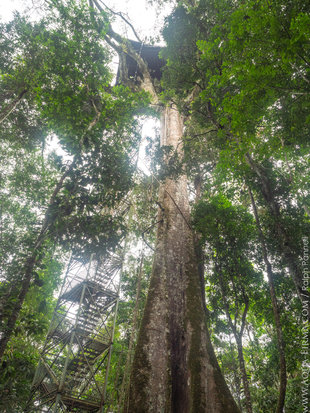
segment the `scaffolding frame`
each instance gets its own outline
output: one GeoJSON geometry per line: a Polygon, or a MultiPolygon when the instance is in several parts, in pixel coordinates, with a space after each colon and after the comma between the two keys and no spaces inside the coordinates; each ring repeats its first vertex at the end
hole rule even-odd
{"type": "Polygon", "coordinates": [[[32,384],[31,400],[25,412],[80,412],[103,413],[105,404],[109,372],[119,299],[120,287],[125,247],[118,253],[112,253],[97,258],[93,253],[87,262],[71,255],[49,329],[32,384]]]}

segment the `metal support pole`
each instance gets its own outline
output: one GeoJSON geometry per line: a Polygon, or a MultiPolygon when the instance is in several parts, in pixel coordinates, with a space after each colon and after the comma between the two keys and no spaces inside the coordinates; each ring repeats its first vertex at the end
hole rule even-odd
{"type": "Polygon", "coordinates": [[[127,247],[127,241],[126,239],[122,255],[122,259],[121,264],[119,282],[117,292],[117,298],[115,307],[115,311],[113,321],[113,325],[111,335],[111,345],[110,345],[108,357],[106,370],[104,386],[103,390],[103,394],[100,405],[99,413],[103,413],[104,411],[104,405],[106,398],[108,379],[110,369],[112,352],[113,348],[113,343],[116,325],[116,322],[119,304],[120,298],[120,291],[122,278],[123,270],[125,255],[127,247]]]}
{"type": "MultiPolygon", "coordinates": [[[[56,308],[57,308],[61,296],[67,279],[70,268],[72,261],[72,251],[70,251],[70,253],[68,263],[66,269],[64,278],[61,287],[58,297],[56,308]]],[[[32,390],[37,382],[37,380],[40,368],[42,363],[41,359],[40,359],[37,367],[35,373],[31,386],[32,390]]],[[[33,389],[28,400],[26,407],[25,412],[27,412],[33,396],[33,389]]],[[[47,333],[48,337],[52,330],[53,321],[55,316],[55,312],[54,314],[47,333]]],[[[47,342],[45,342],[45,344],[41,354],[41,355],[45,352],[47,342]]]]}
{"type": "Polygon", "coordinates": [[[88,279],[92,262],[94,254],[92,254],[90,258],[90,261],[88,267],[85,281],[83,286],[79,303],[78,311],[76,317],[74,327],[73,327],[68,347],[68,351],[65,362],[62,375],[59,386],[58,391],[56,398],[54,410],[54,413],[58,412],[58,406],[61,399],[61,393],[64,383],[68,367],[70,354],[72,347],[75,334],[77,325],[78,323],[81,310],[81,307],[84,299],[86,287],[86,283],[88,279]]]}

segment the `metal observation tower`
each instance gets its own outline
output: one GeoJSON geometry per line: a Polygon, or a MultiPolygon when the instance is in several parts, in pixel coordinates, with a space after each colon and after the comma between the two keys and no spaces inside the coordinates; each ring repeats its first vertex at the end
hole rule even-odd
{"type": "Polygon", "coordinates": [[[120,253],[98,258],[93,254],[87,263],[71,256],[66,272],[64,280],[33,382],[31,400],[25,412],[85,412],[102,413],[104,409],[108,376],[119,298],[120,279],[124,254],[121,250],[120,253]]]}
{"type": "MultiPolygon", "coordinates": [[[[106,399],[107,382],[119,299],[120,281],[124,257],[124,248],[119,254],[113,253],[103,258],[92,255],[89,261],[85,263],[73,257],[70,260],[51,324],[33,382],[31,402],[26,412],[84,412],[103,413],[106,399]]],[[[158,55],[161,48],[133,41],[129,41],[132,47],[147,64],[152,80],[160,80],[162,67],[165,63],[158,55]]],[[[121,53],[117,79],[117,83],[132,81],[138,84],[142,75],[135,60],[125,53],[121,53]]]]}

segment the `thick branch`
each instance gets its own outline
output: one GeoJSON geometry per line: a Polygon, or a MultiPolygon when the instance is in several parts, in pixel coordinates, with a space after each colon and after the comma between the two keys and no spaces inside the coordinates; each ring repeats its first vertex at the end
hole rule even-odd
{"type": "Polygon", "coordinates": [[[113,15],[118,16],[130,27],[138,41],[141,43],[142,43],[142,41],[138,35],[135,29],[131,23],[130,23],[128,19],[124,17],[123,13],[114,11],[110,8],[101,0],[99,0],[104,6],[106,9],[110,11],[113,15]]]}
{"type": "MultiPolygon", "coordinates": [[[[150,93],[152,97],[153,103],[157,104],[159,101],[157,94],[154,87],[153,82],[148,69],[147,65],[141,57],[134,49],[128,40],[124,38],[117,33],[112,29],[111,25],[109,25],[105,38],[107,42],[119,55],[126,54],[135,60],[141,73],[143,77],[143,81],[140,88],[150,93]]],[[[97,0],[93,0],[94,4],[95,4],[99,11],[104,11],[100,5],[97,0]]]]}
{"type": "Polygon", "coordinates": [[[20,102],[25,94],[27,93],[27,89],[24,89],[6,108],[5,107],[3,111],[0,115],[0,123],[2,123],[13,111],[20,102]]]}

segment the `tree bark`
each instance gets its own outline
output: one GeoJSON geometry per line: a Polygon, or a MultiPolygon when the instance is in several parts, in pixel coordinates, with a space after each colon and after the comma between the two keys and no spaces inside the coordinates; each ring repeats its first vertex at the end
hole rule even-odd
{"type": "Polygon", "coordinates": [[[238,369],[235,358],[234,349],[232,345],[231,341],[228,343],[230,344],[230,348],[232,361],[232,367],[233,379],[235,387],[235,391],[237,399],[237,403],[240,410],[242,409],[241,398],[241,382],[238,369]]]}
{"type": "Polygon", "coordinates": [[[262,167],[255,162],[249,153],[245,153],[245,157],[246,161],[252,170],[257,176],[261,183],[261,193],[266,202],[266,204],[274,221],[274,229],[279,241],[280,252],[287,264],[288,268],[296,289],[297,294],[302,304],[305,296],[309,298],[309,294],[307,291],[303,291],[302,286],[302,271],[295,254],[293,248],[291,248],[291,241],[290,237],[282,223],[282,219],[279,205],[274,195],[272,186],[269,178],[266,174],[262,167]]]}
{"type": "Polygon", "coordinates": [[[253,413],[252,406],[251,396],[250,392],[248,378],[246,372],[245,362],[244,359],[243,350],[242,337],[237,334],[234,334],[237,345],[238,355],[239,365],[244,389],[245,399],[246,409],[248,413],[253,413]]]}
{"type": "Polygon", "coordinates": [[[142,254],[141,256],[139,268],[137,276],[137,285],[135,301],[135,306],[133,311],[132,324],[132,330],[130,338],[126,360],[126,363],[124,369],[124,373],[120,393],[118,413],[120,412],[124,403],[124,398],[128,390],[130,368],[132,364],[133,351],[135,346],[138,327],[138,317],[140,300],[141,290],[141,286],[143,271],[144,255],[142,254]]]}
{"type": "Polygon", "coordinates": [[[227,320],[230,327],[233,333],[237,346],[239,366],[241,374],[242,382],[244,390],[246,408],[248,413],[252,413],[252,403],[249,383],[247,375],[243,352],[243,348],[242,339],[245,326],[246,322],[246,318],[249,306],[249,298],[242,289],[244,300],[245,305],[242,316],[241,325],[240,331],[238,332],[236,327],[237,323],[238,311],[235,315],[235,323],[233,322],[231,317],[230,312],[229,304],[226,297],[226,293],[223,276],[221,270],[217,267],[217,273],[219,278],[219,282],[227,320]]]}
{"type": "MultiPolygon", "coordinates": [[[[159,187],[159,220],[151,281],[134,357],[126,406],[123,411],[127,413],[225,413],[235,413],[240,411],[231,395],[217,362],[206,326],[197,261],[194,248],[193,232],[190,226],[190,212],[188,199],[186,175],[182,175],[176,179],[167,178],[159,187]]],[[[176,108],[168,107],[163,111],[161,145],[170,145],[182,155],[181,139],[183,132],[183,122],[176,108]]]]}
{"type": "Polygon", "coordinates": [[[255,201],[252,193],[249,187],[249,193],[258,231],[261,245],[263,253],[263,257],[266,267],[269,286],[276,329],[280,363],[280,384],[278,400],[277,404],[276,413],[282,413],[284,408],[286,391],[287,379],[286,369],[285,346],[282,330],[280,316],[280,312],[277,299],[273,280],[273,276],[272,267],[270,262],[268,256],[264,235],[261,228],[260,221],[255,201]]]}

